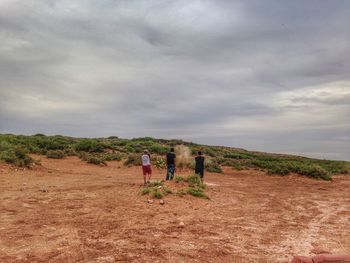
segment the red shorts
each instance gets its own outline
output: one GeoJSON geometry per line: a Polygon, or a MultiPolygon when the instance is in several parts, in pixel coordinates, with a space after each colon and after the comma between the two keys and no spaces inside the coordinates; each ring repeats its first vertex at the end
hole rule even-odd
{"type": "Polygon", "coordinates": [[[144,175],[148,174],[152,174],[152,170],[150,165],[146,165],[148,166],[142,166],[143,174],[144,175]]]}

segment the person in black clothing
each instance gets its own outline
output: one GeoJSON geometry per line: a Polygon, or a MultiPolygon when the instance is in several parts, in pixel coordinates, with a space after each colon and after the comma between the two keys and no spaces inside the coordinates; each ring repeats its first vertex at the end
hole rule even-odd
{"type": "Polygon", "coordinates": [[[174,178],[175,168],[175,164],[176,156],[174,152],[174,148],[171,148],[169,154],[168,152],[166,156],[167,164],[167,171],[166,180],[172,180],[174,178]]]}
{"type": "Polygon", "coordinates": [[[195,158],[195,174],[199,175],[201,179],[203,179],[204,173],[204,161],[205,159],[203,155],[202,157],[202,152],[200,151],[198,151],[198,155],[195,158]]]}

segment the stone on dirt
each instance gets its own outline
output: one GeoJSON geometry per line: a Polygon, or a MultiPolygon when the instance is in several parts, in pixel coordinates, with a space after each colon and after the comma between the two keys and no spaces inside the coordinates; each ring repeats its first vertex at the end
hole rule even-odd
{"type": "Polygon", "coordinates": [[[165,204],[164,200],[160,200],[159,202],[162,206],[163,205],[165,204]]]}
{"type": "Polygon", "coordinates": [[[153,202],[153,200],[149,199],[147,202],[150,204],[154,203],[153,202]]]}
{"type": "Polygon", "coordinates": [[[184,222],[181,221],[179,224],[179,227],[183,228],[185,226],[184,222]]]}

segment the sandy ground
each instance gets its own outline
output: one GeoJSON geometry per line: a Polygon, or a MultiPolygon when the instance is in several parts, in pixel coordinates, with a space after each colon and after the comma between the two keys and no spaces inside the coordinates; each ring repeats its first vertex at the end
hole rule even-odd
{"type": "MultiPolygon", "coordinates": [[[[53,160],[42,158],[42,166],[29,170],[19,170],[4,164],[0,164],[0,262],[265,262],[289,262],[293,255],[313,255],[324,252],[350,254],[350,176],[337,176],[332,183],[295,176],[269,176],[257,171],[237,171],[227,168],[224,174],[206,174],[205,178],[208,185],[206,191],[212,200],[206,200],[190,196],[181,197],[174,195],[165,196],[165,205],[161,205],[156,201],[151,204],[146,201],[150,198],[139,194],[142,179],[139,167],[125,168],[118,162],[110,162],[106,168],[87,164],[74,157],[70,157],[63,160],[53,160]],[[180,221],[185,223],[184,227],[179,226],[180,221]]],[[[162,179],[164,174],[163,170],[155,170],[153,179],[162,179]]],[[[190,172],[181,172],[184,176],[190,172]]]]}

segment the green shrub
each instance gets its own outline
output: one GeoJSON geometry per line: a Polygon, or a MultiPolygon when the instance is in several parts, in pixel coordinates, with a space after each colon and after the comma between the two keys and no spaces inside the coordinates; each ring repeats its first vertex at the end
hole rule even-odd
{"type": "Polygon", "coordinates": [[[205,194],[201,188],[195,187],[189,187],[187,191],[187,193],[191,195],[196,197],[200,197],[205,199],[209,199],[209,197],[205,194]]]}
{"type": "Polygon", "coordinates": [[[134,165],[138,166],[142,165],[141,156],[137,154],[129,154],[127,158],[124,163],[125,166],[130,166],[134,165]]]}
{"type": "Polygon", "coordinates": [[[141,190],[141,194],[144,195],[149,194],[151,192],[151,188],[147,187],[145,187],[141,190]]]}
{"type": "Polygon", "coordinates": [[[164,195],[171,194],[172,192],[173,191],[166,186],[163,186],[162,189],[164,195]]]}
{"type": "Polygon", "coordinates": [[[149,187],[155,187],[162,186],[163,185],[162,181],[156,180],[151,182],[150,181],[149,187]]]}
{"type": "Polygon", "coordinates": [[[75,146],[75,148],[77,151],[94,152],[103,152],[104,150],[104,145],[101,143],[93,139],[82,139],[82,140],[78,142],[75,146]]]}
{"type": "Polygon", "coordinates": [[[8,163],[9,163],[22,167],[28,167],[33,163],[33,159],[27,154],[27,151],[21,148],[17,147],[13,147],[13,148],[10,147],[6,150],[2,150],[0,153],[0,159],[8,163]]]}
{"type": "Polygon", "coordinates": [[[157,189],[155,189],[153,193],[153,197],[157,199],[159,199],[163,198],[163,194],[157,189]]]}
{"type": "Polygon", "coordinates": [[[168,148],[163,146],[159,144],[154,144],[150,146],[149,149],[151,153],[155,153],[161,155],[166,154],[168,150],[168,148]]]}
{"type": "Polygon", "coordinates": [[[122,155],[118,153],[107,153],[103,154],[102,158],[106,161],[121,161],[122,159],[122,155]]]}
{"type": "Polygon", "coordinates": [[[87,160],[87,162],[92,164],[99,165],[106,165],[105,161],[103,159],[96,156],[89,156],[87,160]]]}
{"type": "Polygon", "coordinates": [[[254,157],[250,154],[244,153],[233,152],[229,152],[229,153],[224,154],[224,158],[239,159],[251,159],[254,157]]]}
{"type": "Polygon", "coordinates": [[[178,183],[186,180],[185,179],[185,178],[181,176],[175,176],[175,182],[178,183]]]}
{"type": "Polygon", "coordinates": [[[158,168],[163,169],[161,168],[165,168],[166,164],[165,160],[162,158],[158,158],[154,161],[154,165],[158,168]]]}
{"type": "Polygon", "coordinates": [[[209,162],[205,164],[205,167],[208,172],[219,173],[223,173],[223,171],[219,164],[216,162],[209,162]]]}
{"type": "Polygon", "coordinates": [[[47,151],[46,156],[49,158],[57,159],[61,159],[65,157],[65,155],[63,151],[59,150],[49,150],[51,151],[47,151]]]}

